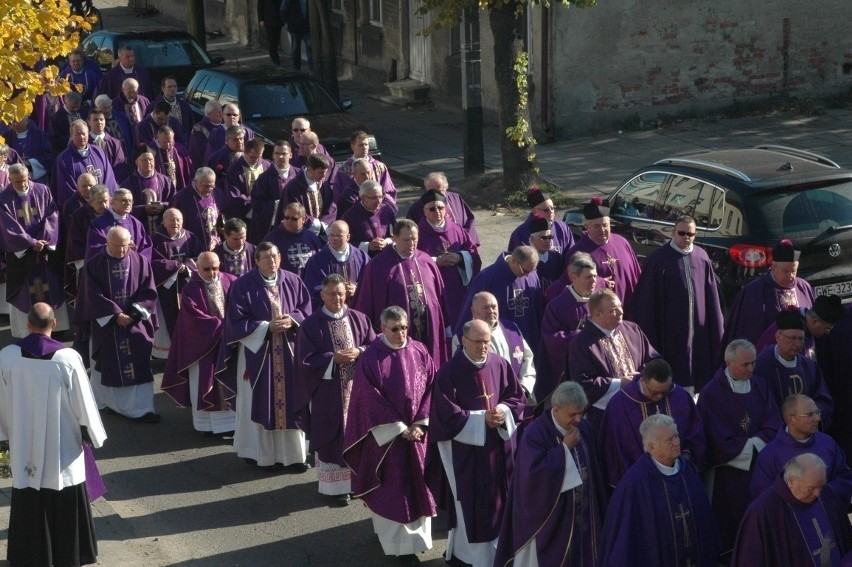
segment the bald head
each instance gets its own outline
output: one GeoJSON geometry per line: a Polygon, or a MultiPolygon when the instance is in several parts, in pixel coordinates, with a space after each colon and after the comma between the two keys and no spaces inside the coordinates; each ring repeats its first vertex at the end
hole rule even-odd
{"type": "Polygon", "coordinates": [[[197,259],[196,263],[200,277],[204,280],[208,282],[216,281],[219,277],[220,259],[215,253],[207,251],[200,254],[197,259]]]}
{"type": "Polygon", "coordinates": [[[480,362],[486,359],[489,346],[491,339],[491,326],[482,320],[474,319],[466,323],[463,328],[462,345],[466,355],[472,360],[476,362],[480,362]]]}
{"type": "Polygon", "coordinates": [[[475,294],[472,301],[471,310],[473,318],[479,320],[486,322],[492,328],[497,324],[499,317],[499,306],[494,295],[487,291],[483,291],[475,294]]]}
{"type": "Polygon", "coordinates": [[[33,305],[28,312],[27,323],[28,332],[50,336],[56,325],[55,315],[52,307],[46,303],[40,302],[33,305]]]}

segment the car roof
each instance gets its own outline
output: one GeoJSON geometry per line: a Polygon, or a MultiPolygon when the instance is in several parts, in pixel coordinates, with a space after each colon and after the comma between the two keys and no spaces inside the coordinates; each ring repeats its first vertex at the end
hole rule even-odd
{"type": "Polygon", "coordinates": [[[174,28],[159,28],[156,30],[141,30],[129,28],[125,29],[117,28],[106,30],[100,30],[92,33],[91,36],[100,35],[106,35],[119,36],[125,38],[162,38],[166,39],[171,38],[178,37],[182,39],[188,37],[194,37],[186,31],[174,28]]]}
{"type": "Polygon", "coordinates": [[[829,159],[816,154],[782,146],[766,145],[748,149],[726,150],[706,150],[662,159],[642,170],[653,170],[664,164],[677,172],[695,174],[699,172],[717,182],[722,182],[725,186],[738,188],[740,192],[748,193],[783,186],[799,185],[817,180],[852,179],[852,171],[843,168],[829,159]]]}
{"type": "Polygon", "coordinates": [[[250,68],[246,67],[221,67],[214,69],[207,69],[199,70],[199,73],[235,78],[243,82],[250,83],[263,83],[268,82],[272,79],[276,79],[286,78],[291,79],[314,80],[309,76],[305,74],[293,71],[285,70],[272,65],[255,65],[250,68]]]}

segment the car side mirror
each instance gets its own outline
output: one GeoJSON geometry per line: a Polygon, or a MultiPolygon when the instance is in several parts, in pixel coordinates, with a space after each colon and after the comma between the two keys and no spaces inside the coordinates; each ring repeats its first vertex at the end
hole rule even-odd
{"type": "Polygon", "coordinates": [[[348,111],[352,108],[353,104],[351,100],[346,100],[341,102],[341,105],[343,109],[348,111]]]}

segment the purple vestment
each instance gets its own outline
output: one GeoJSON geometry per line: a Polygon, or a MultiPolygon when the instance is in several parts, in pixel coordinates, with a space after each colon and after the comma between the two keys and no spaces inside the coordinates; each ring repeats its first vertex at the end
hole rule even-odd
{"type": "Polygon", "coordinates": [[[642,391],[640,386],[641,378],[637,376],[610,399],[606,408],[600,432],[600,444],[602,448],[608,486],[615,487],[629,469],[644,453],[643,443],[639,431],[639,426],[646,417],[655,414],[664,414],[673,418],[678,429],[682,454],[685,454],[696,468],[702,468],[706,451],[706,444],[702,421],[690,394],[679,386],[672,384],[671,389],[658,401],[651,400],[642,391]]]}
{"type": "MultiPolygon", "coordinates": [[[[96,138],[90,132],[89,141],[89,145],[94,145],[103,150],[113,169],[114,179],[126,179],[129,171],[124,146],[120,140],[105,132],[102,137],[96,138]]],[[[126,188],[123,184],[117,186],[126,188]]]]}
{"type": "MultiPolygon", "coordinates": [[[[297,202],[303,205],[307,215],[319,220],[327,225],[337,220],[337,209],[333,199],[333,192],[330,183],[325,179],[320,185],[316,197],[319,210],[315,211],[308,193],[308,182],[305,171],[291,179],[286,185],[282,199],[287,204],[297,202]]],[[[274,222],[280,222],[283,216],[285,206],[281,205],[274,222]]]]}
{"type": "Polygon", "coordinates": [[[759,454],[755,463],[749,490],[752,498],[755,499],[769,487],[781,472],[788,461],[797,456],[806,453],[817,454],[826,463],[826,472],[827,484],[842,501],[848,503],[852,497],[852,470],[847,463],[844,453],[831,437],[821,432],[817,432],[805,441],[794,439],[787,431],[787,427],[782,427],[774,438],[759,454]]]}
{"type": "MultiPolygon", "coordinates": [[[[220,127],[216,127],[208,130],[207,140],[207,144],[203,158],[203,161],[209,163],[213,155],[224,148],[227,148],[226,141],[226,137],[227,129],[223,123],[220,127]]],[[[244,131],[244,141],[248,141],[254,138],[254,131],[245,125],[241,124],[239,125],[244,131]]],[[[201,167],[200,163],[197,167],[201,167]]]]}
{"type": "MultiPolygon", "coordinates": [[[[574,239],[569,227],[562,221],[558,220],[554,220],[551,225],[551,229],[553,237],[551,244],[551,252],[555,252],[568,259],[567,253],[574,245],[574,239]]],[[[530,245],[531,228],[531,224],[534,218],[531,212],[524,221],[512,232],[507,249],[509,253],[517,247],[520,246],[530,245]]]]}
{"type": "Polygon", "coordinates": [[[188,153],[194,171],[206,164],[205,158],[210,132],[217,130],[224,130],[224,123],[214,124],[205,116],[201,121],[194,125],[189,136],[188,153]]]}
{"type": "Polygon", "coordinates": [[[136,79],[139,84],[138,92],[146,97],[153,96],[154,91],[149,76],[147,69],[137,64],[128,73],[120,64],[116,63],[112,68],[105,72],[97,89],[97,94],[107,94],[110,98],[114,99],[120,96],[122,92],[121,87],[124,80],[130,78],[136,79]]]}
{"type": "Polygon", "coordinates": [[[672,367],[674,382],[680,386],[693,386],[697,393],[712,377],[714,368],[721,356],[721,340],[723,332],[723,319],[713,266],[706,252],[694,245],[691,253],[683,254],[667,243],[646,257],[631,303],[627,308],[633,320],[640,326],[655,348],[672,367]]]}
{"type": "Polygon", "coordinates": [[[296,353],[296,360],[304,396],[298,407],[307,407],[310,403],[311,421],[310,450],[316,453],[322,462],[345,466],[343,459],[343,444],[347,410],[350,404],[352,385],[357,361],[343,365],[332,363],[334,351],[343,349],[345,344],[351,344],[345,348],[366,347],[375,340],[376,336],[367,317],[349,308],[342,317],[330,317],[321,307],[305,319],[298,333],[296,353]],[[347,335],[347,326],[351,335],[347,335]]]}
{"type": "Polygon", "coordinates": [[[536,400],[544,400],[553,392],[560,383],[568,379],[567,373],[568,353],[571,341],[580,332],[588,317],[588,298],[578,299],[571,289],[566,288],[562,293],[546,305],[541,326],[541,349],[536,361],[538,369],[534,394],[536,400]]]}
{"type": "Polygon", "coordinates": [[[219,211],[212,192],[208,196],[203,196],[197,192],[195,187],[191,185],[176,193],[171,205],[182,212],[184,220],[184,228],[201,238],[206,240],[207,249],[211,249],[220,241],[216,226],[220,216],[219,211]]]}
{"type": "Polygon", "coordinates": [[[134,139],[134,131],[129,119],[122,111],[113,109],[110,114],[106,116],[105,127],[105,132],[117,140],[121,144],[125,158],[129,161],[133,159],[134,139]]]}
{"type": "Polygon", "coordinates": [[[59,213],[47,186],[29,181],[29,189],[25,195],[18,194],[11,185],[0,191],[0,227],[2,231],[3,248],[5,252],[6,300],[21,312],[27,313],[34,303],[43,301],[55,307],[62,305],[65,299],[62,289],[63,252],[55,249],[59,239],[59,213]],[[31,248],[38,240],[44,240],[48,244],[39,253],[31,248]]]}
{"type": "Polygon", "coordinates": [[[150,100],[145,96],[139,93],[133,101],[128,100],[122,93],[112,99],[113,107],[113,112],[121,112],[127,117],[130,125],[130,132],[134,147],[135,146],[146,143],[136,137],[137,127],[140,122],[144,119],[144,113],[150,104],[150,100]]]}
{"type": "Polygon", "coordinates": [[[445,267],[439,267],[445,286],[445,305],[447,314],[460,313],[468,290],[463,273],[466,269],[465,255],[470,268],[470,276],[468,283],[480,272],[482,263],[477,247],[470,239],[469,234],[452,221],[446,220],[443,229],[437,229],[424,218],[419,223],[419,235],[417,248],[434,258],[448,252],[463,256],[457,265],[445,267]]]}
{"type": "Polygon", "coordinates": [[[621,338],[610,339],[595,325],[589,321],[572,340],[569,347],[569,357],[568,374],[570,379],[580,384],[587,394],[590,406],[586,416],[597,428],[603,419],[603,410],[593,406],[610,391],[612,382],[630,373],[634,376],[639,373],[647,362],[659,356],[639,327],[632,322],[624,321],[615,329],[621,338]],[[626,351],[623,358],[619,357],[622,341],[626,351]]]}
{"type": "Polygon", "coordinates": [[[181,268],[190,260],[194,261],[205,250],[204,243],[189,231],[184,230],[178,237],[171,238],[161,230],[153,234],[152,267],[154,274],[160,305],[165,321],[160,321],[161,325],[165,324],[171,337],[175,337],[175,326],[180,306],[179,299],[183,288],[191,276],[191,271],[180,272],[181,268]],[[171,279],[176,276],[175,280],[171,279]]]}
{"type": "Polygon", "coordinates": [[[702,390],[697,403],[698,411],[702,418],[708,446],[706,465],[713,470],[713,491],[711,495],[711,503],[720,533],[723,553],[733,548],[738,526],[751,500],[747,496],[754,463],[753,456],[750,470],[743,470],[726,464],[742,453],[750,438],[757,437],[766,444],[773,440],[782,424],[778,408],[763,378],[753,375],[750,380],[751,391],[747,393],[738,393],[732,390],[724,369],[720,369],[702,390]]]}
{"type": "MultiPolygon", "coordinates": [[[[567,287],[571,285],[570,279],[567,272],[570,266],[566,266],[566,269],[560,277],[549,285],[545,290],[545,301],[550,302],[562,293],[567,287]]],[[[607,289],[606,281],[597,275],[594,290],[607,289]]]]}
{"type": "Polygon", "coordinates": [[[546,290],[553,282],[558,280],[564,272],[566,263],[566,259],[562,253],[558,253],[551,249],[544,253],[539,253],[539,261],[536,266],[536,270],[543,290],[546,290]]]}
{"type": "MultiPolygon", "coordinates": [[[[215,366],[223,331],[223,313],[216,313],[220,307],[216,303],[207,292],[205,282],[198,274],[194,273],[183,289],[181,296],[181,306],[172,335],[172,343],[163,376],[161,388],[181,407],[191,407],[192,398],[197,399],[197,409],[201,411],[219,411],[231,408],[215,379],[215,366]],[[198,392],[190,392],[189,372],[194,363],[199,365],[198,392]]],[[[227,273],[219,273],[224,302],[228,298],[229,288],[237,278],[227,273]]]]}
{"type": "Polygon", "coordinates": [[[280,201],[284,196],[284,189],[287,183],[302,171],[291,165],[283,177],[277,168],[270,166],[258,178],[255,182],[250,195],[251,223],[248,232],[248,240],[254,244],[258,244],[267,233],[274,228],[273,220],[278,214],[278,208],[286,206],[286,202],[281,205],[280,201]]]}
{"type": "MultiPolygon", "coordinates": [[[[144,144],[154,146],[158,130],[161,126],[155,122],[152,113],[153,107],[153,103],[149,103],[149,110],[141,120],[136,124],[134,134],[137,145],[144,144]]],[[[167,126],[173,129],[175,142],[179,143],[183,146],[185,137],[181,122],[170,116],[167,120],[167,126]]]]}
{"type": "MultiPolygon", "coordinates": [[[[787,397],[794,394],[803,394],[813,399],[821,413],[822,428],[830,427],[835,405],[832,399],[820,368],[813,360],[801,354],[795,356],[795,367],[789,368],[781,364],[776,357],[776,346],[769,346],[759,353],[756,359],[754,373],[765,378],[770,392],[779,408],[787,397]]],[[[843,410],[847,408],[837,408],[843,410]]]]}
{"type": "MultiPolygon", "coordinates": [[[[195,124],[195,117],[187,101],[180,96],[176,96],[172,101],[168,101],[162,93],[155,99],[151,101],[148,111],[152,111],[155,105],[160,102],[168,102],[171,107],[169,116],[179,122],[181,135],[179,139],[176,131],[176,139],[181,143],[188,148],[189,144],[190,134],[195,124]]],[[[196,167],[191,169],[195,171],[196,167]]]]}
{"type": "Polygon", "coordinates": [[[212,251],[220,258],[220,271],[224,273],[228,273],[239,277],[255,268],[254,257],[255,246],[247,241],[241,250],[237,251],[231,251],[224,241],[216,245],[212,251]]]}
{"type": "Polygon", "coordinates": [[[354,308],[366,314],[378,330],[381,312],[387,307],[394,305],[401,307],[408,315],[409,336],[425,345],[436,364],[441,364],[449,358],[447,343],[445,335],[444,284],[438,268],[428,255],[416,249],[409,258],[402,258],[393,246],[389,246],[365,266],[361,273],[353,304],[354,308]]]}
{"type": "Polygon", "coordinates": [[[237,391],[236,380],[248,380],[252,388],[251,421],[269,431],[289,429],[300,429],[306,426],[307,416],[297,408],[297,401],[304,397],[295,393],[302,385],[297,379],[293,356],[293,348],[298,327],[311,312],[310,298],[307,289],[297,276],[283,270],[277,272],[277,283],[269,287],[257,268],[239,278],[232,286],[226,311],[223,347],[217,366],[220,379],[233,397],[237,391]],[[236,347],[240,341],[248,338],[264,322],[268,322],[281,315],[289,315],[295,323],[287,332],[276,336],[269,332],[257,352],[244,348],[246,370],[244,376],[235,376],[237,360],[229,351],[229,347],[236,347]],[[230,372],[225,372],[226,365],[231,365],[230,372]]]}
{"type": "Polygon", "coordinates": [[[155,202],[162,203],[164,207],[163,211],[167,210],[176,193],[174,185],[166,175],[155,171],[150,177],[143,177],[138,170],[121,182],[120,186],[132,192],[134,203],[132,213],[143,225],[149,234],[153,234],[162,222],[162,214],[147,214],[146,205],[155,202]]]}
{"type": "Polygon", "coordinates": [[[683,567],[687,565],[698,567],[717,567],[719,550],[718,536],[710,505],[701,479],[689,460],[678,458],[679,472],[670,476],[665,475],[658,469],[650,455],[645,452],[631,468],[615,490],[607,510],[603,530],[600,567],[683,567]]]}
{"type": "Polygon", "coordinates": [[[157,295],[153,272],[147,259],[131,249],[123,259],[113,258],[105,248],[87,260],[81,273],[78,298],[74,315],[74,323],[88,323],[91,331],[91,356],[97,369],[101,374],[101,384],[110,387],[133,386],[151,382],[153,378],[150,362],[154,333],[157,327],[156,308],[157,295]],[[118,326],[115,316],[123,313],[134,318],[134,323],[126,327],[118,326]],[[151,316],[147,319],[142,318],[136,306],[146,309],[151,316]],[[112,317],[106,325],[101,325],[97,320],[105,317],[112,317]]]}
{"type": "Polygon", "coordinates": [[[403,524],[436,514],[435,502],[424,480],[424,469],[428,435],[420,442],[407,441],[400,436],[380,447],[371,432],[378,426],[402,423],[407,427],[428,419],[435,367],[426,347],[410,338],[402,349],[394,349],[386,345],[380,336],[372,342],[358,359],[344,434],[344,460],[353,473],[351,481],[353,494],[363,499],[370,510],[381,517],[403,524]]]}
{"type": "MultiPolygon", "coordinates": [[[[763,333],[758,341],[755,345],[757,352],[762,352],[766,347],[777,344],[775,334],[778,330],[777,323],[772,323],[763,333]]],[[[811,334],[806,325],[805,330],[805,339],[802,349],[802,353],[813,360],[817,360],[816,355],[816,342],[815,337],[811,334]]],[[[804,318],[809,309],[802,308],[798,310],[804,318]]],[[[821,369],[824,366],[820,365],[821,369]]]]}
{"type": "MultiPolygon", "coordinates": [[[[488,410],[496,408],[498,404],[505,405],[512,414],[517,424],[522,420],[526,400],[520,384],[508,362],[496,354],[489,352],[484,366],[478,369],[460,348],[450,360],[441,367],[435,377],[429,425],[429,443],[450,441],[452,449],[452,465],[455,476],[455,498],[461,505],[467,540],[471,543],[489,542],[497,538],[509,489],[514,462],[515,439],[504,439],[496,428],[486,427],[484,447],[463,443],[455,439],[465,426],[472,410],[488,410]]],[[[449,527],[455,527],[456,523],[450,520],[449,527]]]]}
{"type": "Polygon", "coordinates": [[[33,180],[40,183],[47,183],[47,177],[53,171],[54,152],[48,135],[31,120],[28,122],[24,137],[20,137],[13,127],[8,129],[1,134],[7,145],[17,151],[22,160],[37,161],[45,170],[44,174],[37,178],[33,174],[33,180]]]}
{"type": "MultiPolygon", "coordinates": [[[[852,307],[848,304],[843,318],[832,329],[830,334],[817,340],[816,345],[817,360],[820,368],[823,372],[826,384],[834,403],[837,408],[852,408],[852,383],[849,379],[849,370],[852,366],[852,307]]],[[[826,430],[839,444],[847,455],[852,454],[852,411],[839,411],[833,416],[831,424],[826,430]]]]}
{"type": "Polygon", "coordinates": [[[627,240],[618,234],[611,234],[607,243],[602,245],[595,244],[586,234],[576,242],[575,246],[568,251],[569,259],[575,252],[585,252],[591,255],[597,267],[597,275],[603,278],[612,278],[615,283],[614,291],[619,297],[624,305],[629,304],[639,278],[641,270],[635,254],[627,240]]]}
{"type": "Polygon", "coordinates": [[[87,247],[88,232],[92,221],[98,216],[94,209],[88,205],[78,209],[72,214],[68,232],[68,239],[66,249],[66,263],[70,264],[77,261],[85,259],[87,247]]]}
{"type": "Polygon", "coordinates": [[[303,227],[298,233],[291,233],[284,228],[283,223],[266,235],[263,239],[276,245],[281,255],[281,268],[296,275],[301,277],[309,259],[325,246],[318,236],[308,229],[303,227]]]}
{"type": "Polygon", "coordinates": [[[192,179],[192,175],[190,161],[186,154],[185,150],[179,145],[175,145],[168,149],[163,149],[155,144],[148,146],[155,156],[155,170],[169,178],[172,182],[176,190],[180,190],[190,186],[192,179]]]}
{"type": "Polygon", "coordinates": [[[122,218],[116,216],[111,210],[107,209],[104,213],[92,220],[87,237],[86,260],[90,258],[107,245],[107,232],[114,226],[121,226],[129,231],[132,244],[136,251],[143,256],[150,262],[152,258],[152,251],[153,243],[148,233],[140,221],[131,215],[126,215],[122,218]]]}
{"type": "Polygon", "coordinates": [[[801,278],[796,278],[794,288],[790,290],[782,288],[775,284],[771,271],[745,285],[737,295],[729,311],[725,324],[725,332],[722,344],[729,344],[732,340],[740,338],[746,339],[756,344],[765,330],[774,322],[777,314],[791,306],[802,308],[811,308],[815,297],[813,289],[808,282],[801,278]]]}
{"type": "Polygon", "coordinates": [[[474,295],[481,291],[488,291],[496,297],[499,308],[500,317],[515,322],[534,354],[539,352],[541,323],[544,309],[543,293],[537,273],[533,273],[520,277],[515,276],[504,256],[500,255],[493,264],[483,269],[471,282],[463,307],[458,311],[455,333],[461,335],[461,327],[470,319],[471,307],[474,295]]]}
{"type": "Polygon", "coordinates": [[[518,443],[517,458],[494,563],[495,567],[505,567],[513,563],[513,557],[534,538],[539,566],[569,565],[575,567],[596,567],[606,501],[603,473],[598,456],[596,441],[590,425],[584,421],[579,424],[580,442],[570,451],[584,484],[572,489],[562,490],[566,469],[566,445],[562,443],[563,435],[557,428],[549,410],[526,427],[518,443]]]}
{"type": "MultiPolygon", "coordinates": [[[[447,191],[443,194],[446,200],[445,218],[453,221],[467,231],[473,243],[479,247],[480,241],[476,228],[474,215],[472,211],[459,194],[451,191],[447,191]]],[[[424,216],[425,199],[426,193],[425,191],[418,200],[411,204],[406,217],[418,224],[424,216]]]]}
{"type": "Polygon", "coordinates": [[[365,248],[373,238],[386,238],[391,236],[392,229],[396,219],[396,211],[386,203],[382,203],[376,211],[370,211],[359,201],[348,210],[342,218],[348,225],[350,230],[350,243],[354,246],[359,247],[372,257],[381,252],[372,252],[365,248]]]}
{"type": "MultiPolygon", "coordinates": [[[[247,219],[251,206],[250,196],[252,195],[253,186],[249,188],[249,165],[244,155],[233,162],[227,171],[225,184],[222,191],[221,208],[226,218],[236,218],[247,219]]],[[[265,171],[271,168],[271,163],[267,160],[261,158],[255,167],[255,184],[265,171]]]]}
{"type": "Polygon", "coordinates": [[[59,109],[50,117],[49,122],[45,128],[48,135],[52,150],[55,154],[59,154],[65,149],[68,144],[70,136],[70,124],[77,119],[87,120],[87,111],[83,111],[75,113],[71,113],[66,109],[64,105],[60,105],[59,109]]]}
{"type": "Polygon", "coordinates": [[[815,502],[808,504],[801,502],[793,496],[782,476],[775,478],[771,490],[767,490],[749,506],[741,523],[731,561],[731,567],[830,566],[847,565],[846,561],[840,562],[852,549],[852,532],[847,514],[849,505],[847,500],[842,502],[830,490],[822,492],[815,502]]]}
{"type": "Polygon", "coordinates": [[[369,260],[367,254],[355,247],[347,244],[349,253],[346,261],[340,261],[334,256],[328,244],[309,258],[303,272],[303,279],[311,294],[314,308],[318,308],[321,303],[319,293],[322,288],[322,282],[326,276],[334,273],[340,275],[349,282],[357,283],[361,272],[369,260]]]}
{"type": "MultiPolygon", "coordinates": [[[[387,197],[392,203],[396,204],[396,199],[397,191],[391,178],[389,170],[385,164],[371,156],[366,156],[373,174],[372,179],[378,182],[382,188],[383,195],[387,197]]],[[[338,202],[340,197],[352,178],[355,158],[356,157],[352,156],[342,163],[338,162],[335,174],[335,178],[330,180],[334,190],[335,198],[335,202],[338,202]]]]}
{"type": "Polygon", "coordinates": [[[52,178],[52,193],[57,205],[61,206],[77,192],[77,179],[84,173],[90,173],[96,178],[97,182],[106,186],[112,194],[117,187],[111,164],[102,150],[96,146],[89,145],[83,156],[69,141],[68,147],[57,157],[52,178]]]}
{"type": "Polygon", "coordinates": [[[84,64],[79,73],[75,72],[71,67],[69,63],[65,63],[59,72],[59,77],[67,80],[82,96],[84,105],[90,105],[95,97],[97,87],[101,79],[101,72],[97,64],[84,64]]]}

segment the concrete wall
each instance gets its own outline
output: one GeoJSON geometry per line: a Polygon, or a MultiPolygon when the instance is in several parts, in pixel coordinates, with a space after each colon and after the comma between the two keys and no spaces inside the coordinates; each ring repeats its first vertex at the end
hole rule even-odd
{"type": "Polygon", "coordinates": [[[818,3],[778,0],[771,2],[740,0],[643,2],[639,0],[603,0],[595,7],[587,10],[554,8],[552,42],[553,64],[553,110],[557,131],[581,131],[609,125],[635,113],[647,121],[663,111],[668,113],[730,104],[733,100],[783,93],[798,96],[824,95],[845,90],[852,84],[852,44],[849,33],[852,17],[849,0],[824,0],[818,3]]]}

